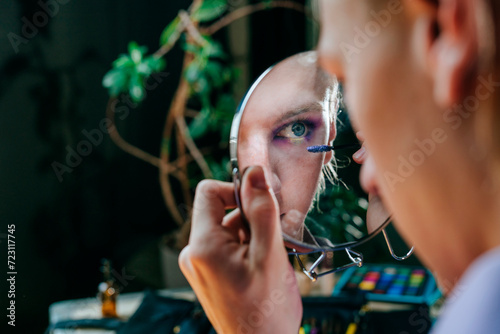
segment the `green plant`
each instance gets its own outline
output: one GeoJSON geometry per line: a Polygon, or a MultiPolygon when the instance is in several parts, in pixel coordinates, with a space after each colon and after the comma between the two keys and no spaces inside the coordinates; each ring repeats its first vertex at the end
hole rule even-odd
{"type": "Polygon", "coordinates": [[[360,196],[343,184],[333,184],[329,183],[316,204],[309,213],[306,220],[306,224],[313,235],[320,236],[339,242],[355,241],[368,234],[366,224],[366,216],[368,205],[368,200],[360,196]]]}
{"type": "Polygon", "coordinates": [[[181,41],[184,50],[183,73],[166,116],[159,157],[154,156],[130,144],[121,137],[118,131],[110,131],[111,138],[121,149],[159,168],[161,186],[165,202],[171,215],[178,226],[188,226],[190,213],[181,212],[192,207],[192,193],[195,185],[201,178],[214,178],[225,179],[229,175],[227,155],[219,157],[213,155],[214,137],[219,139],[218,148],[227,146],[231,121],[236,105],[233,96],[232,85],[238,75],[225,51],[212,35],[235,20],[259,11],[275,8],[287,8],[306,13],[304,6],[293,1],[265,1],[229,11],[228,0],[194,0],[187,11],[182,10],[165,28],[161,34],[159,49],[148,56],[146,49],[135,42],[130,42],[127,54],[123,54],[113,63],[112,68],[104,77],[103,84],[108,90],[110,95],[107,111],[107,115],[113,127],[116,101],[121,94],[129,94],[133,102],[140,103],[146,97],[145,83],[149,76],[164,70],[167,65],[162,57],[181,41]],[[174,179],[180,184],[183,194],[173,193],[171,183],[174,179]]]}

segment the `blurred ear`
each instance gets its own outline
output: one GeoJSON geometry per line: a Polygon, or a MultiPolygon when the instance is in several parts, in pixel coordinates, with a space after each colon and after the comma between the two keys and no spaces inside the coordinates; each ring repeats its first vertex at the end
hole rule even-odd
{"type": "Polygon", "coordinates": [[[427,20],[420,22],[420,38],[427,60],[427,69],[434,82],[434,99],[441,107],[446,108],[450,107],[455,103],[462,100],[475,83],[474,77],[478,70],[478,24],[474,1],[464,0],[440,0],[435,8],[435,14],[429,16],[427,20]]]}

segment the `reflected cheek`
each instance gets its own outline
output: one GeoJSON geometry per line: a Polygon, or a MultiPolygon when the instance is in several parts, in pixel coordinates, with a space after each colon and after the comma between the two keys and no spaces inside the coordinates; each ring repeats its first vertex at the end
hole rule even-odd
{"type": "Polygon", "coordinates": [[[274,139],[273,141],[273,145],[282,150],[295,151],[299,151],[300,153],[301,148],[305,148],[303,149],[306,150],[306,146],[305,146],[309,140],[305,137],[303,138],[286,138],[274,139]]]}
{"type": "Polygon", "coordinates": [[[238,165],[242,171],[246,168],[250,166],[254,166],[258,165],[264,167],[268,166],[269,164],[268,148],[266,144],[262,143],[258,140],[252,141],[246,141],[238,143],[238,165]]]}
{"type": "Polygon", "coordinates": [[[288,235],[296,239],[302,240],[303,230],[303,225],[306,215],[298,210],[293,209],[288,211],[281,221],[282,225],[282,230],[288,235]]]}
{"type": "Polygon", "coordinates": [[[319,177],[321,173],[322,161],[322,154],[309,158],[305,156],[301,159],[288,159],[280,165],[279,175],[282,182],[282,189],[281,194],[285,205],[284,210],[294,209],[305,214],[308,210],[313,196],[316,191],[317,183],[319,177]]]}
{"type": "Polygon", "coordinates": [[[306,178],[317,177],[322,166],[325,154],[315,154],[307,151],[306,145],[302,145],[295,147],[292,149],[284,149],[279,145],[273,145],[269,152],[271,165],[275,166],[276,170],[279,170],[282,175],[286,177],[286,180],[290,180],[295,183],[306,178]]]}

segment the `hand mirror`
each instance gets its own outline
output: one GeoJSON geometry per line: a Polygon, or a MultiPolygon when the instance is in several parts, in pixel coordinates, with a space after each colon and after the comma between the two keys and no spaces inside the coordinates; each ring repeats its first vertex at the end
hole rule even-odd
{"type": "MultiPolygon", "coordinates": [[[[380,200],[374,196],[369,196],[349,184],[337,179],[335,169],[336,155],[349,145],[332,146],[337,135],[337,125],[340,96],[338,82],[318,67],[315,52],[305,52],[290,57],[269,68],[252,85],[241,102],[233,121],[230,139],[230,152],[236,196],[239,201],[240,173],[250,166],[261,165],[280,206],[280,217],[284,240],[291,253],[301,254],[349,249],[370,239],[384,228],[391,221],[380,200]]],[[[355,139],[351,144],[361,147],[355,139]]]]}

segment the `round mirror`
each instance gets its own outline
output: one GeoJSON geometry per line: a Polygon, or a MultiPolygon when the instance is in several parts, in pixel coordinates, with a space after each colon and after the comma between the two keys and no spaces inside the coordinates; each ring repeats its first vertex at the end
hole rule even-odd
{"type": "Polygon", "coordinates": [[[338,82],[318,67],[316,53],[312,51],[294,55],[271,67],[258,78],[245,95],[234,118],[231,131],[230,150],[236,196],[239,201],[239,176],[248,166],[259,165],[263,167],[267,178],[279,204],[281,225],[286,245],[296,253],[302,253],[349,248],[366,241],[380,231],[389,221],[389,216],[385,211],[381,202],[376,196],[369,196],[361,191],[358,182],[359,167],[354,165],[354,176],[338,179],[336,170],[349,171],[352,165],[350,155],[360,147],[355,137],[350,142],[337,145],[339,130],[345,129],[347,120],[339,119],[340,88],[338,82]]]}

